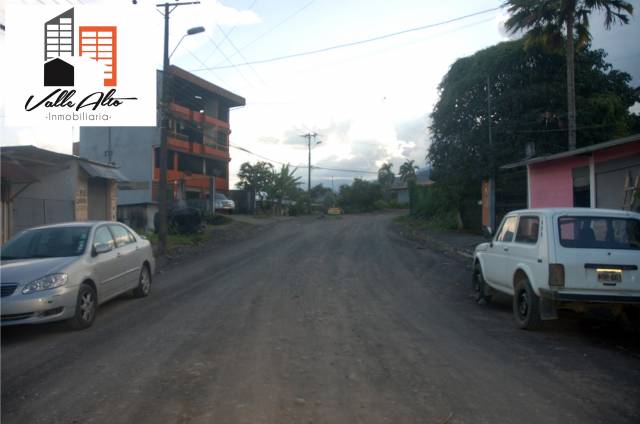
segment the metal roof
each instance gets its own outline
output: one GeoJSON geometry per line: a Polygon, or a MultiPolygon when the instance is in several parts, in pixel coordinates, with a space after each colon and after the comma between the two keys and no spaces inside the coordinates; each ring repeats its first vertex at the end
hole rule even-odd
{"type": "Polygon", "coordinates": [[[500,167],[500,169],[510,169],[522,166],[561,159],[574,156],[589,154],[596,151],[634,142],[640,142],[640,134],[635,134],[630,136],[612,140],[572,150],[544,156],[536,157],[505,165],[500,167]]]}
{"type": "Polygon", "coordinates": [[[124,182],[129,181],[115,166],[108,164],[87,159],[72,155],[55,152],[30,145],[24,146],[14,146],[0,147],[0,156],[2,156],[2,166],[9,165],[6,176],[3,168],[2,176],[9,179],[18,179],[24,182],[33,182],[38,180],[27,170],[29,166],[36,165],[50,167],[51,169],[58,168],[70,161],[78,161],[79,165],[91,176],[124,182]]]}
{"type": "Polygon", "coordinates": [[[79,163],[80,167],[86,171],[91,177],[108,179],[109,180],[114,180],[118,182],[128,182],[129,180],[117,169],[109,166],[99,165],[82,160],[80,160],[79,163]]]}

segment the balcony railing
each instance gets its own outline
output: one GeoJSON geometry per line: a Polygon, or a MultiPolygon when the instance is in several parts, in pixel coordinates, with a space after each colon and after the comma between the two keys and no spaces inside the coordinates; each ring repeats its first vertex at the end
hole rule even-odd
{"type": "Polygon", "coordinates": [[[169,108],[172,113],[179,117],[192,121],[206,124],[225,129],[229,131],[230,127],[229,123],[208,115],[190,109],[186,107],[173,102],[169,103],[169,108]]]}
{"type": "Polygon", "coordinates": [[[207,153],[207,149],[211,149],[222,152],[227,153],[229,152],[229,146],[225,144],[218,143],[214,138],[202,134],[201,137],[196,137],[173,131],[168,132],[168,137],[172,138],[179,141],[184,142],[193,143],[194,145],[203,146],[200,148],[194,148],[191,146],[186,150],[190,151],[201,150],[197,153],[207,153]]]}

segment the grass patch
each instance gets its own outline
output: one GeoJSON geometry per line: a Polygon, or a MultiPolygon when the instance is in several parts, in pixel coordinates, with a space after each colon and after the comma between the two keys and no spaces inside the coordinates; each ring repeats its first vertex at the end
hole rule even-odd
{"type": "Polygon", "coordinates": [[[207,215],[205,216],[205,220],[208,225],[216,226],[217,225],[225,225],[230,224],[233,220],[229,217],[225,215],[216,213],[216,214],[207,215]]]}
{"type": "MultiPolygon", "coordinates": [[[[212,226],[207,225],[203,233],[191,234],[167,234],[167,248],[171,248],[181,246],[193,246],[210,239],[212,236],[212,226]]],[[[157,233],[152,232],[144,235],[151,243],[153,247],[157,246],[159,242],[159,238],[157,233]]]]}
{"type": "Polygon", "coordinates": [[[429,219],[416,217],[409,215],[404,215],[394,219],[395,222],[408,228],[414,230],[428,230],[437,231],[456,230],[457,225],[454,216],[435,216],[429,219]]]}

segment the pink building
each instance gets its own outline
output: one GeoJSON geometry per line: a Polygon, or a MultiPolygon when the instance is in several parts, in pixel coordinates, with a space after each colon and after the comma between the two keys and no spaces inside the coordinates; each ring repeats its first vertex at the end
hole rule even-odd
{"type": "Polygon", "coordinates": [[[631,199],[639,191],[640,173],[640,133],[631,136],[552,155],[532,158],[516,163],[504,166],[504,169],[527,166],[528,208],[559,207],[584,207],[622,209],[640,209],[640,202],[632,203],[631,199]]]}

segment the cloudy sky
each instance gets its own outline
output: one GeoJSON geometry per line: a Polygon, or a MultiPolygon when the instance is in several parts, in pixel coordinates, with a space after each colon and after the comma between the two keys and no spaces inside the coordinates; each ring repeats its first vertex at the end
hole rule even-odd
{"type": "MultiPolygon", "coordinates": [[[[500,23],[506,18],[502,10],[484,13],[453,22],[376,41],[283,60],[247,64],[354,42],[453,19],[501,6],[501,0],[486,0],[447,2],[436,0],[370,0],[366,1],[322,0],[201,0],[201,5],[180,7],[171,16],[171,49],[189,27],[204,26],[207,32],[185,38],[171,59],[172,63],[246,98],[247,105],[231,112],[231,144],[275,161],[306,166],[307,158],[306,141],[299,135],[315,131],[322,142],[312,150],[313,164],[321,167],[352,170],[357,172],[313,170],[312,182],[330,186],[332,176],[337,186],[359,176],[370,178],[383,162],[392,161],[395,171],[408,158],[423,166],[428,143],[428,116],[437,99],[437,86],[452,63],[458,58],[507,39],[500,23]]],[[[601,19],[594,17],[591,21],[595,47],[606,49],[614,66],[633,75],[635,85],[640,85],[640,49],[639,0],[632,0],[636,12],[631,24],[604,32],[601,19]]],[[[2,145],[32,144],[62,152],[71,152],[71,141],[78,138],[78,130],[53,130],[49,128],[6,128],[0,115],[2,145]]],[[[148,25],[162,26],[162,17],[152,9],[156,1],[139,0],[137,6],[126,0],[107,0],[111,4],[120,3],[123,7],[148,7],[148,25]]],[[[244,151],[232,149],[231,175],[235,175],[241,163],[261,159],[244,151]]],[[[162,42],[159,38],[157,45],[146,53],[144,60],[154,61],[160,68],[162,60],[162,42]]],[[[0,0],[0,22],[4,22],[4,9],[8,0],[0,0]]],[[[298,171],[306,185],[306,168],[298,171]]],[[[0,50],[5,35],[0,31],[0,50]]],[[[63,5],[68,0],[54,0],[63,5]]],[[[83,0],[86,4],[99,1],[83,0]]]]}

